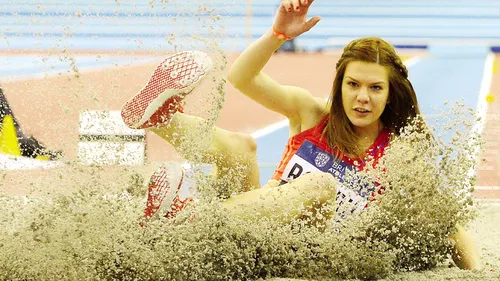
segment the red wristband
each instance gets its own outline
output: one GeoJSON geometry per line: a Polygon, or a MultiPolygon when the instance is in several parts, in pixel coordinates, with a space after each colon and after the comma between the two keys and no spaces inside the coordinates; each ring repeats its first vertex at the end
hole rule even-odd
{"type": "Polygon", "coordinates": [[[273,24],[272,28],[274,36],[276,36],[279,40],[283,40],[285,41],[293,39],[293,37],[290,37],[283,33],[278,32],[275,28],[273,24]]]}

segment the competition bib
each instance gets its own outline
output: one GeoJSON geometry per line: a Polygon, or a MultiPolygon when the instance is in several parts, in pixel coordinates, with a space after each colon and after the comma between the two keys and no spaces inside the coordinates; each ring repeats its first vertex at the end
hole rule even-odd
{"type": "Polygon", "coordinates": [[[365,208],[368,201],[367,199],[375,189],[374,183],[369,184],[361,179],[358,172],[356,174],[356,168],[333,156],[333,155],[318,147],[306,139],[301,146],[289,161],[285,168],[281,178],[281,182],[285,183],[307,173],[316,172],[326,172],[332,174],[340,183],[337,187],[337,195],[336,199],[337,207],[337,213],[341,218],[348,214],[357,212],[365,208]]]}

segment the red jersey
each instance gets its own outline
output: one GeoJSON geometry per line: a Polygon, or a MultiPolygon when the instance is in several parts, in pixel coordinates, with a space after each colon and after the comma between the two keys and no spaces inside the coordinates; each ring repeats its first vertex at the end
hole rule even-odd
{"type": "MultiPolygon", "coordinates": [[[[344,156],[340,158],[334,156],[332,148],[329,147],[323,133],[328,117],[327,115],[319,124],[294,136],[289,139],[281,161],[272,178],[281,182],[285,183],[307,173],[314,172],[326,172],[331,174],[338,179],[341,184],[337,188],[337,205],[338,211],[347,201],[355,205],[348,208],[353,212],[364,208],[375,190],[377,184],[372,182],[367,185],[367,181],[362,179],[356,171],[364,170],[366,159],[352,158],[344,156]]],[[[385,150],[390,141],[390,133],[388,129],[383,129],[374,142],[366,151],[366,155],[373,157],[375,165],[384,154],[385,150]]]]}

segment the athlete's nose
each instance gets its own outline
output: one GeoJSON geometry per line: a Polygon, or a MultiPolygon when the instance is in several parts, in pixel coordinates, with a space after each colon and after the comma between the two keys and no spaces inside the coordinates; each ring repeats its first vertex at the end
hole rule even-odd
{"type": "Polygon", "coordinates": [[[361,103],[365,103],[369,101],[369,97],[368,90],[366,87],[361,87],[359,91],[358,90],[357,101],[361,103]]]}

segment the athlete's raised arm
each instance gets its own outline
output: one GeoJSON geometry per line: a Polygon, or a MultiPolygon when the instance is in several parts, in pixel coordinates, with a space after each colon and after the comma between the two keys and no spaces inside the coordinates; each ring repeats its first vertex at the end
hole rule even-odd
{"type": "Polygon", "coordinates": [[[228,73],[228,78],[234,87],[257,102],[270,109],[291,118],[300,118],[301,112],[307,112],[313,107],[318,107],[316,99],[307,91],[301,88],[281,85],[261,71],[273,54],[288,38],[296,37],[312,28],[321,19],[318,17],[314,17],[308,20],[306,19],[309,8],[313,1],[309,0],[284,0],[281,4],[276,16],[273,27],[255,42],[248,47],[244,51],[233,64],[228,73]]]}

